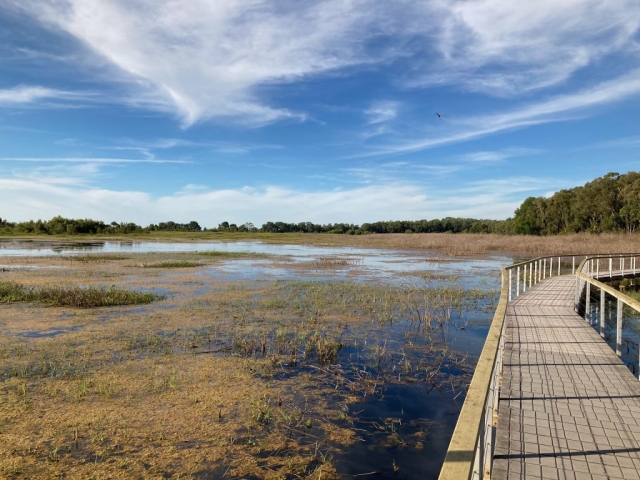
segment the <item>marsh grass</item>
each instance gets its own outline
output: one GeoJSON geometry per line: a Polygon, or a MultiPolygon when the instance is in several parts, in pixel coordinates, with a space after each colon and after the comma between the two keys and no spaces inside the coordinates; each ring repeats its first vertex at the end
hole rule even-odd
{"type": "Polygon", "coordinates": [[[215,251],[201,251],[196,254],[206,257],[222,259],[232,259],[267,258],[270,256],[264,253],[250,252],[237,252],[215,251]]]}
{"type": "Polygon", "coordinates": [[[151,264],[144,264],[145,268],[190,268],[199,267],[203,265],[196,262],[184,261],[169,261],[165,262],[151,264]]]}
{"type": "Polygon", "coordinates": [[[28,302],[42,304],[49,306],[88,308],[142,304],[147,304],[166,297],[148,292],[142,292],[120,288],[113,286],[109,288],[97,286],[82,287],[78,286],[52,286],[30,287],[14,282],[0,282],[0,303],[28,302]]]}
{"type": "Polygon", "coordinates": [[[112,261],[125,260],[129,257],[117,254],[85,254],[83,255],[72,255],[58,256],[54,258],[72,262],[89,263],[100,263],[112,261]]]}
{"type": "Polygon", "coordinates": [[[362,264],[362,260],[357,258],[335,257],[323,257],[313,261],[309,263],[315,268],[332,268],[350,266],[357,266],[362,264]]]}
{"type": "MultiPolygon", "coordinates": [[[[28,478],[54,478],[63,471],[69,478],[197,478],[193,472],[212,478],[284,478],[337,479],[342,455],[354,444],[366,444],[374,456],[387,456],[390,476],[393,456],[400,472],[409,472],[408,456],[427,440],[429,426],[396,411],[371,418],[360,413],[367,405],[385,413],[389,388],[462,399],[476,359],[453,348],[457,322],[479,309],[492,307],[496,297],[493,291],[464,289],[451,278],[432,280],[410,277],[392,286],[343,281],[249,281],[226,283],[184,271],[168,277],[146,269],[136,269],[131,283],[146,288],[171,288],[173,310],[154,309],[133,314],[126,309],[81,312],[82,318],[61,315],[56,309],[40,309],[36,330],[80,324],[84,327],[54,338],[7,336],[0,339],[0,387],[5,395],[0,411],[7,419],[0,448],[0,472],[18,469],[28,478]],[[198,295],[189,294],[203,282],[210,282],[212,288],[198,295]]],[[[131,275],[131,266],[116,263],[69,267],[71,281],[84,282],[93,270],[131,275]]],[[[24,332],[25,310],[22,305],[4,305],[3,312],[8,330],[24,332]]],[[[29,289],[21,283],[0,282],[0,302],[25,300],[29,289]]],[[[136,256],[135,260],[158,262],[202,259],[195,256],[136,256]]],[[[20,272],[23,284],[41,282],[46,272],[20,272]]]]}

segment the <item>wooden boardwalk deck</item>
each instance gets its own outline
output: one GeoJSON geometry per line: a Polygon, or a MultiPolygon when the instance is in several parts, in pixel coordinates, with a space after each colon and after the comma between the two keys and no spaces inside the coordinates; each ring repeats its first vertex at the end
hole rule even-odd
{"type": "Polygon", "coordinates": [[[519,479],[640,479],[640,384],[598,333],[574,311],[575,275],[564,275],[545,280],[510,302],[507,308],[507,317],[502,386],[500,393],[496,448],[491,476],[492,480],[519,479]]]}

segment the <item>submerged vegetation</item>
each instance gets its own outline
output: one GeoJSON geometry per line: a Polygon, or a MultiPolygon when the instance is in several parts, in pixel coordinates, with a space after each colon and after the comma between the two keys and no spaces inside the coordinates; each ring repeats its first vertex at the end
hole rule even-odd
{"type": "Polygon", "coordinates": [[[89,308],[124,305],[147,304],[165,297],[153,293],[134,291],[112,286],[108,288],[104,287],[52,286],[30,287],[14,282],[0,282],[0,303],[30,302],[53,306],[63,306],[81,308],[89,308]]]}

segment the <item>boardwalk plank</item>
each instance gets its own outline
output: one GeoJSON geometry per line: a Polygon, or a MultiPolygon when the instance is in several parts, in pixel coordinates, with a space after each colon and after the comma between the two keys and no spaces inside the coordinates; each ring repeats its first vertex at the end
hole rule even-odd
{"type": "Polygon", "coordinates": [[[525,479],[640,479],[640,384],[598,333],[573,311],[575,277],[571,275],[551,278],[537,284],[508,305],[502,386],[500,394],[498,427],[492,479],[502,480],[525,479]]]}

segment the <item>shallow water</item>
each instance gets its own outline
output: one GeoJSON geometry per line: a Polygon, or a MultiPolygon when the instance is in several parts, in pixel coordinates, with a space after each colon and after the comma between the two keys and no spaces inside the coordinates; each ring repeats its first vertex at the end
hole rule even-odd
{"type": "MultiPolygon", "coordinates": [[[[0,257],[34,257],[96,253],[204,252],[209,251],[261,253],[273,256],[268,258],[222,260],[215,264],[189,269],[190,274],[203,277],[203,284],[194,284],[191,295],[196,298],[208,293],[214,280],[218,278],[228,281],[282,280],[339,281],[431,287],[452,282],[465,289],[498,290],[500,285],[499,268],[516,260],[510,254],[492,254],[470,257],[449,257],[439,252],[427,251],[298,245],[277,245],[258,242],[205,242],[183,243],[153,242],[106,242],[48,245],[0,241],[0,257]],[[356,265],[315,268],[312,262],[328,257],[357,259],[356,265]],[[422,279],[418,274],[427,272],[433,277],[429,280],[422,279]]],[[[374,478],[436,479],[465,396],[464,388],[444,381],[435,389],[421,373],[410,382],[387,380],[379,392],[349,407],[354,427],[368,432],[344,454],[336,454],[333,461],[339,472],[347,478],[376,471],[374,478]],[[405,437],[410,440],[408,447],[401,443],[405,437]],[[389,445],[389,438],[394,438],[397,444],[389,445]]],[[[442,341],[450,349],[468,357],[467,366],[461,370],[449,361],[440,365],[441,376],[468,380],[482,348],[493,312],[485,303],[466,311],[454,311],[442,341]]],[[[409,323],[366,330],[369,346],[342,349],[336,361],[353,369],[344,373],[345,377],[360,369],[369,369],[367,374],[375,376],[369,365],[360,361],[360,355],[383,343],[391,354],[410,353],[421,341],[412,339],[409,323]]],[[[125,309],[109,309],[100,320],[105,320],[124,311],[128,314],[144,315],[151,308],[173,308],[169,304],[125,309]]],[[[35,337],[54,337],[83,326],[79,325],[65,329],[55,329],[26,334],[35,337]]],[[[186,272],[166,271],[162,276],[166,281],[169,296],[171,282],[186,272]]]]}

